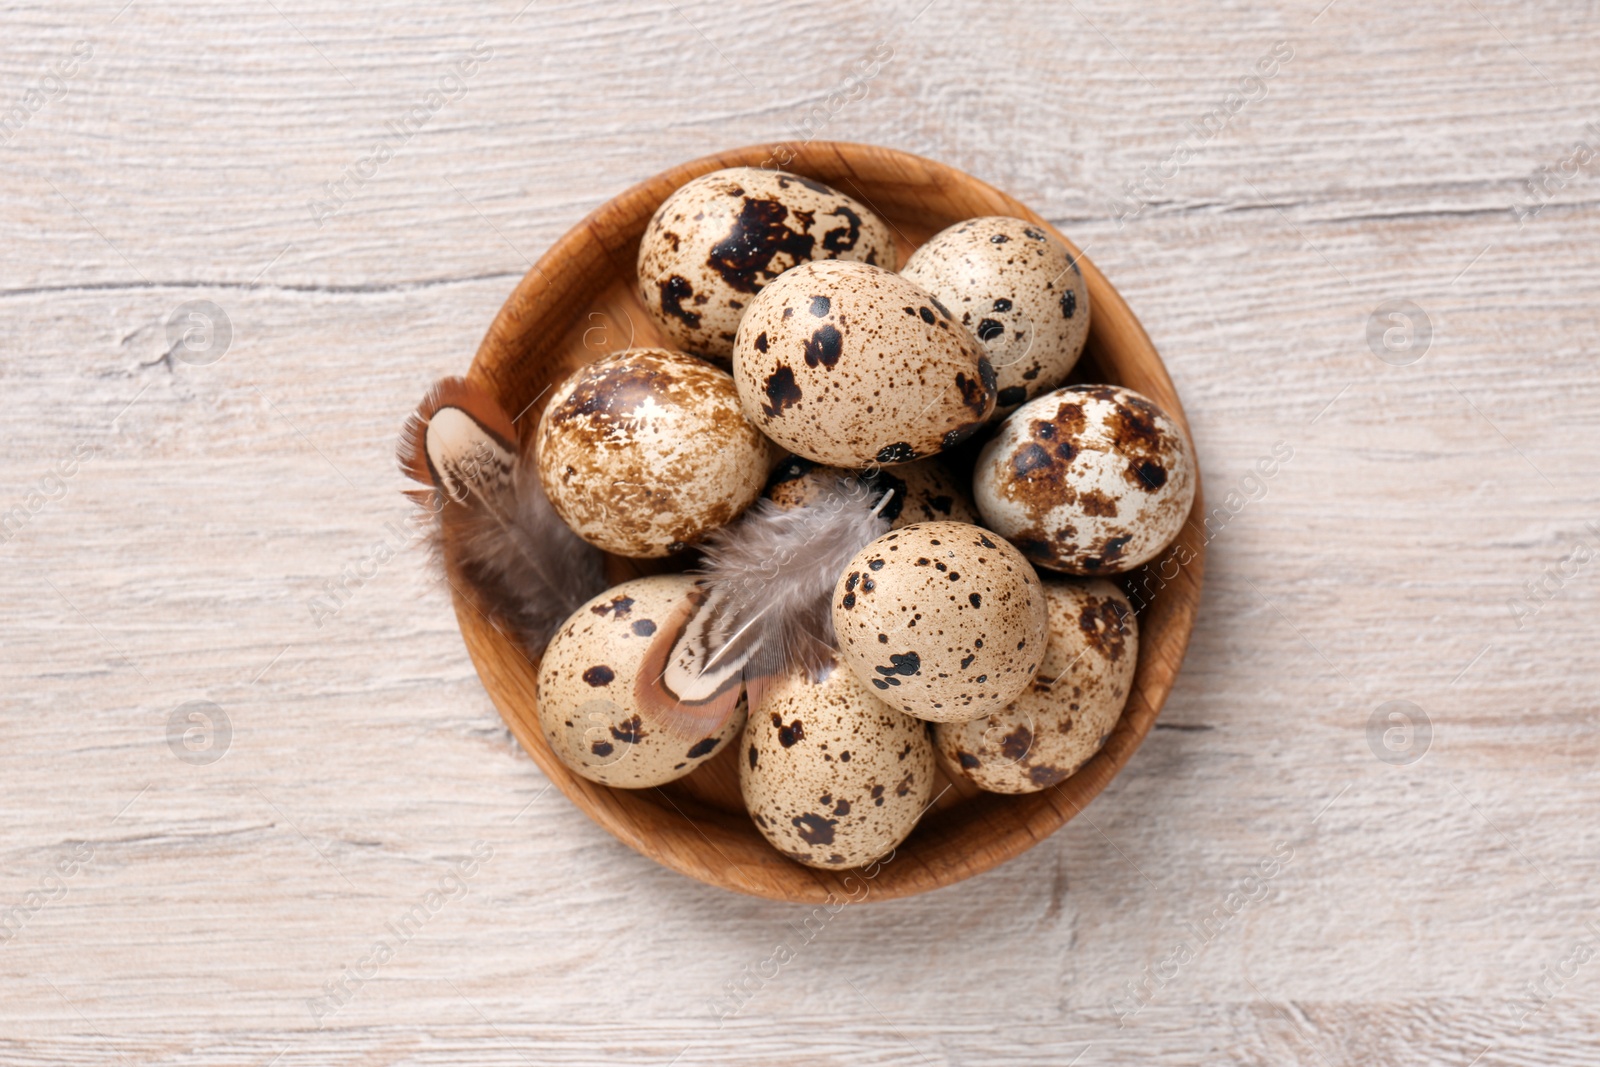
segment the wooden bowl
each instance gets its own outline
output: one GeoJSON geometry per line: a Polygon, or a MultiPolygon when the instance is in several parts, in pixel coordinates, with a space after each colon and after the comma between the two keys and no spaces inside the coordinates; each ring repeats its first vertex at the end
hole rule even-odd
{"type": "MultiPolygon", "coordinates": [[[[1130,700],[1106,746],[1073,776],[1054,788],[1021,797],[990,794],[940,776],[934,805],[891,858],[860,871],[819,871],[788,860],[762,838],[744,810],[738,788],[735,744],[689,776],[664,787],[633,791],[601,786],[574,775],[553,755],[542,736],[536,713],[536,663],[458,596],[455,607],[467,648],[492,699],[521,745],[571,801],[617,838],[650,859],[712,885],[781,901],[816,903],[834,899],[887,899],[924,892],[979,874],[1033,847],[1070,819],[1122,769],[1151,728],[1179,670],[1197,611],[1203,574],[1202,499],[1199,490],[1181,543],[1151,567],[1153,596],[1140,610],[1140,654],[1130,700]]],[[[638,242],[657,206],[674,190],[699,175],[727,166],[776,166],[831,184],[873,208],[896,229],[902,262],[920,242],[959,219],[985,215],[1018,216],[1055,231],[1043,219],[1008,195],[947,166],[889,148],[816,141],[806,145],[753,146],[710,156],[667,170],[604,204],[559,240],[524,277],[491,324],[469,374],[497,394],[528,442],[548,392],[574,368],[612,350],[664,343],[636,294],[635,267],[638,242]]],[[[1154,347],[1118,293],[1087,259],[1079,257],[1090,295],[1092,327],[1076,379],[1124,384],[1149,396],[1188,429],[1179,399],[1154,347]]],[[[682,564],[609,558],[606,567],[613,583],[682,564]]]]}

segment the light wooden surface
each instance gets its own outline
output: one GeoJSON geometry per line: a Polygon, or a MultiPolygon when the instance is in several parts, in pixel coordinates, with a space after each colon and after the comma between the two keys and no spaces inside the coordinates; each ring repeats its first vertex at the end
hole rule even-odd
{"type": "Polygon", "coordinates": [[[100,0],[5,5],[0,103],[39,105],[0,133],[0,366],[6,402],[0,513],[26,513],[0,551],[0,923],[0,1062],[8,1064],[1108,1064],[1570,1064],[1600,1061],[1600,856],[1597,703],[1600,556],[1572,556],[1581,538],[1600,549],[1600,391],[1594,362],[1600,160],[1561,168],[1600,111],[1593,4],[1342,0],[1225,5],[1068,3],[710,4],[441,3],[415,8],[278,0],[259,5],[100,0]],[[1006,867],[935,894],[816,915],[703,887],[633,854],[573,810],[516,749],[472,672],[446,598],[408,551],[391,451],[400,418],[432,377],[462,368],[529,260],[603,199],[676,162],[732,145],[787,138],[838,90],[819,136],[899,146],[970,171],[1030,204],[1086,248],[1149,329],[1185,399],[1212,503],[1250,491],[1210,545],[1201,622],[1159,729],[1086,815],[1006,867]],[[1431,320],[1431,347],[1409,366],[1381,362],[1367,344],[1368,317],[1386,300],[1411,300],[1431,320]],[[1407,766],[1376,759],[1366,723],[1387,700],[1414,701],[1431,720],[1431,749],[1407,766]],[[226,355],[170,348],[166,320],[189,300],[219,304],[233,325],[226,355]],[[224,709],[232,734],[220,761],[167,740],[174,709],[199,699],[224,709]],[[1279,40],[1294,52],[1213,137],[1192,133],[1279,40]],[[408,139],[401,122],[481,41],[492,50],[408,139]],[[1551,167],[1549,203],[1520,225],[1513,209],[1539,167],[1551,167]],[[1150,205],[1119,228],[1117,196],[1148,167],[1150,205]],[[1193,923],[1216,932],[1187,963],[1168,962],[1193,923]],[[1294,452],[1270,480],[1245,480],[1279,441],[1294,452]],[[318,225],[308,204],[343,179],[344,202],[318,225]],[[1540,611],[1519,621],[1507,604],[1543,579],[1540,611]],[[1150,1004],[1133,1014],[1125,985],[1149,975],[1150,1004]],[[315,1000],[350,967],[340,1007],[315,1000]],[[359,162],[405,140],[380,167],[359,162]]]}

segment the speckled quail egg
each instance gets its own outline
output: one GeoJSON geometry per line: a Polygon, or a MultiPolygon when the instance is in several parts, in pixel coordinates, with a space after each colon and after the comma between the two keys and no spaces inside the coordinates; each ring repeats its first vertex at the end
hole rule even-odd
{"type": "Polygon", "coordinates": [[[748,811],[765,839],[787,856],[811,867],[856,868],[886,855],[909,834],[929,802],[936,762],[925,724],[882,703],[844,665],[832,665],[815,677],[802,670],[777,681],[745,728],[739,765],[741,790],[748,811]]]}
{"type": "Polygon", "coordinates": [[[608,552],[631,557],[658,557],[676,553],[734,518],[759,496],[779,453],[742,414],[730,374],[691,356],[663,349],[643,348],[615,353],[577,370],[554,391],[538,427],[538,464],[543,485],[556,512],[584,539],[608,552]]]}
{"type": "Polygon", "coordinates": [[[900,276],[864,263],[830,261],[805,264],[787,272],[756,295],[739,326],[732,370],[746,416],[767,435],[791,451],[819,463],[851,468],[905,463],[952,447],[983,427],[994,406],[996,376],[980,344],[935,298],[900,276]]]}
{"type": "Polygon", "coordinates": [[[884,535],[859,552],[846,567],[833,593],[832,616],[842,659],[886,704],[930,721],[962,721],[989,714],[1016,699],[1033,678],[1045,652],[1047,636],[1046,605],[1040,581],[1031,565],[1005,540],[980,527],[951,521],[915,524],[884,535]]]}
{"type": "Polygon", "coordinates": [[[897,262],[889,226],[861,203],[817,181],[789,173],[755,168],[732,168],[709,173],[677,189],[656,212],[640,243],[637,271],[642,299],[666,337],[677,347],[725,362],[731,357],[737,326],[751,298],[768,282],[796,264],[816,259],[856,260],[893,269],[897,262]]]}
{"type": "Polygon", "coordinates": [[[935,744],[947,764],[987,791],[1013,794],[1035,792],[1063,782],[1101,749],[1117,723],[1130,692],[1138,653],[1137,620],[1127,596],[1106,579],[1056,579],[1043,582],[1049,621],[1048,646],[1037,675],[1018,699],[985,717],[962,723],[939,723],[935,728],[935,744]]]}
{"type": "Polygon", "coordinates": [[[1187,438],[1176,422],[1146,397],[1129,389],[1104,384],[1068,387],[1030,401],[1011,415],[982,449],[974,475],[974,497],[987,526],[1004,535],[1038,566],[1074,574],[1093,575],[1124,572],[1155,558],[1181,531],[1196,491],[1196,470],[1187,438]]]}
{"type": "Polygon", "coordinates": [[[1016,218],[991,216],[965,220],[935,235],[913,253],[900,273],[943,301],[984,346],[997,373],[998,393],[994,419],[1001,418],[1027,399],[1061,385],[1078,360],[1088,335],[1090,312],[1087,284],[1072,252],[1043,226],[1016,218]]]}
{"type": "Polygon", "coordinates": [[[938,521],[979,522],[977,512],[966,490],[937,457],[892,468],[859,472],[819,465],[802,457],[791,456],[778,464],[770,476],[764,495],[782,508],[806,506],[814,502],[822,488],[843,479],[858,479],[866,485],[875,499],[891,489],[894,494],[880,512],[896,529],[919,522],[938,521]]]}
{"type": "Polygon", "coordinates": [[[636,677],[653,635],[695,585],[690,575],[670,574],[635,579],[618,585],[579,608],[560,628],[540,660],[538,678],[538,715],[542,731],[556,757],[582,777],[602,784],[626,788],[647,788],[687,775],[741,733],[744,717],[743,707],[714,735],[688,740],[653,723],[640,710],[634,695],[636,677]]]}

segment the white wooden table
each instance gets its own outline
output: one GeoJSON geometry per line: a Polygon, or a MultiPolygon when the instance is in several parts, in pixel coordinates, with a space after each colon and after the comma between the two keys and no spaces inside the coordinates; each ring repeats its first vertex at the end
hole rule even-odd
{"type": "Polygon", "coordinates": [[[587,3],[511,0],[401,4],[10,0],[0,15],[0,353],[6,417],[0,452],[0,1064],[185,1064],[1446,1064],[1600,1063],[1600,632],[1599,161],[1574,143],[1600,146],[1600,12],[1592,2],[1293,0],[1225,5],[1068,3],[587,3]],[[1218,519],[1201,622],[1160,728],[1087,815],[1006,868],[934,894],[825,916],[706,889],[639,858],[578,815],[512,744],[467,662],[447,600],[403,541],[393,446],[400,419],[432,377],[464,368],[490,317],[533,257],[602,200],[668,165],[724,146],[813,136],[888,144],[956,164],[1022,197],[1080,241],[1141,315],[1185,397],[1218,519]],[[782,969],[763,966],[780,940],[804,944],[782,969]],[[1274,449],[1293,452],[1270,479],[1250,473],[1274,449]]]}

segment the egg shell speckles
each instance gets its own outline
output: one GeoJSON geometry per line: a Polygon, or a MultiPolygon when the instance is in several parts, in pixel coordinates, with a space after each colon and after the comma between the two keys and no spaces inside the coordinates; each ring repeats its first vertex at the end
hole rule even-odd
{"type": "Polygon", "coordinates": [[[782,508],[806,506],[814,502],[821,488],[840,479],[858,478],[867,486],[875,498],[892,489],[894,493],[881,512],[895,530],[919,522],[937,521],[978,522],[978,514],[965,489],[938,458],[923,460],[889,469],[859,472],[819,465],[802,457],[790,456],[773,469],[764,495],[782,508]]]}
{"type": "Polygon", "coordinates": [[[542,733],[557,757],[580,776],[605,785],[627,788],[652,787],[689,774],[741,733],[744,717],[743,704],[721,731],[702,739],[685,739],[646,720],[635,703],[634,687],[639,667],[657,629],[694,586],[691,576],[675,574],[635,579],[618,585],[579,608],[562,626],[540,659],[538,681],[538,714],[542,733]]]}
{"type": "Polygon", "coordinates": [[[658,209],[641,240],[637,268],[642,300],[667,338],[679,347],[724,362],[731,357],[737,327],[752,297],[767,283],[798,263],[819,259],[859,260],[892,269],[896,263],[895,245],[888,225],[861,203],[821,183],[789,173],[755,168],[731,168],[704,175],[676,190],[658,209]]]}
{"type": "Polygon", "coordinates": [[[745,727],[739,764],[741,789],[748,812],[763,836],[778,850],[802,864],[824,868],[860,867],[891,852],[911,831],[930,800],[936,761],[925,724],[880,702],[841,664],[816,681],[801,671],[778,682],[745,727]]]}
{"type": "Polygon", "coordinates": [[[832,261],[802,264],[766,287],[752,302],[740,325],[733,358],[733,373],[746,416],[774,440],[791,451],[819,463],[848,468],[901,464],[951,448],[983,427],[995,403],[995,376],[981,345],[936,299],[899,275],[862,263],[832,261]]]}
{"type": "Polygon", "coordinates": [[[1091,316],[1086,282],[1074,257],[1064,244],[1039,225],[1015,218],[991,216],[965,220],[933,236],[912,255],[900,273],[943,301],[984,346],[997,374],[998,394],[994,420],[1002,417],[1026,400],[1063,383],[1085,346],[1091,316]]]}
{"type": "Polygon", "coordinates": [[[1011,415],[981,451],[974,477],[974,497],[986,525],[1004,535],[1038,566],[1074,574],[1098,575],[1125,572],[1156,557],[1181,531],[1197,490],[1194,463],[1187,439],[1174,421],[1147,398],[1131,390],[1106,384],[1064,388],[1030,401],[1011,415]]]}
{"type": "Polygon", "coordinates": [[[658,557],[677,552],[731,521],[759,496],[779,452],[743,417],[729,373],[691,356],[662,349],[634,349],[610,355],[579,369],[555,390],[538,427],[538,460],[542,483],[555,510],[579,536],[604,550],[628,557],[658,557]]]}
{"type": "Polygon", "coordinates": [[[987,791],[1015,794],[1039,791],[1064,781],[1101,749],[1117,723],[1130,692],[1138,655],[1137,620],[1128,598],[1106,579],[1057,579],[1044,581],[1049,623],[1048,647],[1037,676],[1013,703],[985,717],[964,723],[939,723],[935,728],[936,747],[949,768],[987,791]]]}
{"type": "Polygon", "coordinates": [[[1005,540],[975,525],[950,522],[915,524],[882,536],[858,553],[847,566],[834,590],[832,616],[843,661],[885,702],[909,714],[932,721],[964,721],[997,711],[1020,695],[1032,680],[1045,652],[1047,636],[1046,604],[1040,580],[1027,560],[1005,540]]]}

